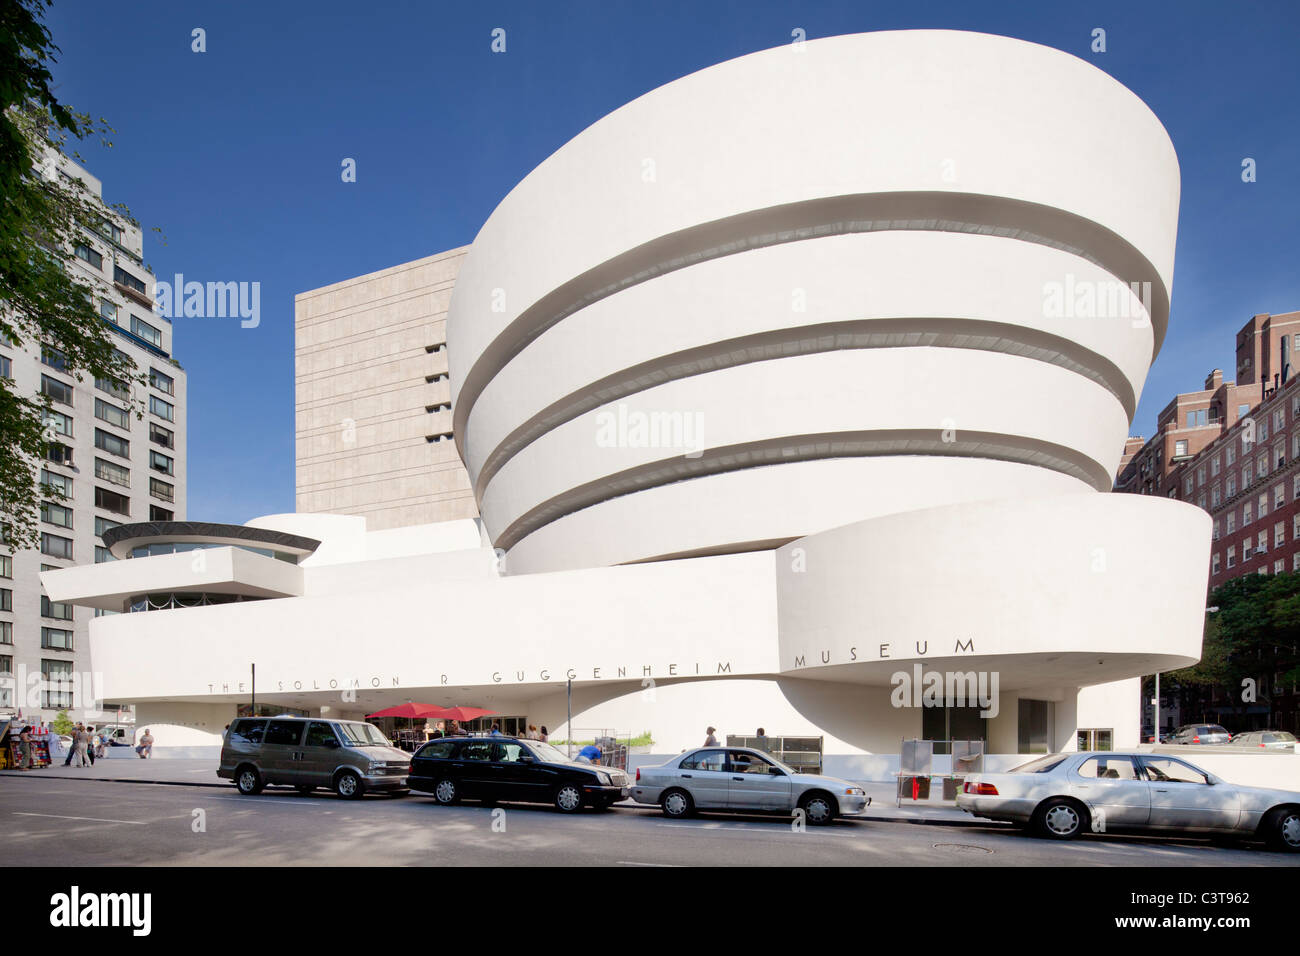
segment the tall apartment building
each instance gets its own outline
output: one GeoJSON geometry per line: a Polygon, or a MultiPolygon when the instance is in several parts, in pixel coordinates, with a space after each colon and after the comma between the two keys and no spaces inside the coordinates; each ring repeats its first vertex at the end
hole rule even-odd
{"type": "Polygon", "coordinates": [[[1158,416],[1156,435],[1150,439],[1129,438],[1115,484],[1115,491],[1171,497],[1193,503],[1210,513],[1214,522],[1209,584],[1211,588],[1242,574],[1300,570],[1300,401],[1292,360],[1300,325],[1300,311],[1285,314],[1253,316],[1236,335],[1237,382],[1224,382],[1221,370],[1210,372],[1201,391],[1178,394],[1158,416]]]}
{"type": "Polygon", "coordinates": [[[452,288],[469,247],[463,247],[300,294],[295,298],[296,444],[296,510],[365,516],[370,531],[473,517],[479,515],[469,478],[453,442],[445,326],[452,288]]]}
{"type": "MultiPolygon", "coordinates": [[[[0,339],[0,373],[11,380],[18,394],[50,396],[52,407],[46,422],[54,436],[39,474],[42,484],[63,494],[41,506],[40,549],[0,556],[0,710],[21,710],[25,719],[51,719],[62,709],[79,719],[96,717],[88,634],[89,610],[48,600],[39,581],[40,571],[112,559],[99,536],[107,529],[128,522],[184,519],[186,503],[186,375],[172,357],[172,323],[153,312],[153,276],[144,268],[141,230],[110,214],[97,229],[84,229],[73,264],[80,277],[98,287],[98,312],[114,334],[116,347],[148,375],[148,386],[103,379],[79,379],[69,372],[61,352],[29,342],[18,348],[0,339]],[[138,420],[130,407],[133,400],[143,405],[143,418],[138,420]]],[[[79,182],[96,197],[102,197],[102,182],[74,163],[60,156],[55,174],[79,182]]]]}

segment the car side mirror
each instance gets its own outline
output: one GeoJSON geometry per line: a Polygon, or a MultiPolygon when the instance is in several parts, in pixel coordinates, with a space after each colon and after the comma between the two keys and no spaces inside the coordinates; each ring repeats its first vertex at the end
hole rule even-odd
{"type": "Polygon", "coordinates": [[[779,768],[773,767],[769,767],[769,775],[784,776],[785,772],[779,768]]]}

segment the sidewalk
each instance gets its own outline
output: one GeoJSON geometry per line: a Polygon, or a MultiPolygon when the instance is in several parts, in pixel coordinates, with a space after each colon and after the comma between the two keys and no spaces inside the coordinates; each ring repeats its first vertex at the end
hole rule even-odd
{"type": "Polygon", "coordinates": [[[61,758],[48,767],[29,771],[10,769],[0,771],[0,777],[29,777],[39,779],[49,778],[104,781],[147,784],[232,787],[231,782],[216,777],[216,761],[205,759],[141,759],[132,754],[132,759],[100,759],[91,767],[64,767],[61,758]]]}
{"type": "MultiPolygon", "coordinates": [[[[41,779],[93,780],[103,782],[182,786],[232,787],[232,782],[216,777],[216,762],[210,759],[156,758],[145,760],[136,758],[131,760],[100,760],[91,768],[64,767],[61,762],[41,770],[23,771],[9,769],[0,771],[0,777],[27,777],[41,779]]],[[[901,807],[896,806],[893,783],[858,782],[873,800],[863,813],[848,819],[948,826],[997,826],[990,821],[978,820],[950,803],[904,800],[901,807]]]]}

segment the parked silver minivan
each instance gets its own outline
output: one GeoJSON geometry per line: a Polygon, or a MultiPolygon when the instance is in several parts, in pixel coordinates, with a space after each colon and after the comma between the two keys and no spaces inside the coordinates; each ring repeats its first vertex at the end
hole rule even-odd
{"type": "Polygon", "coordinates": [[[332,788],[340,797],[357,798],[370,791],[406,792],[411,756],[393,746],[375,726],[366,722],[281,716],[277,717],[239,718],[231,723],[224,736],[217,775],[234,781],[241,794],[256,795],[266,786],[292,786],[304,795],[320,787],[332,788]]]}

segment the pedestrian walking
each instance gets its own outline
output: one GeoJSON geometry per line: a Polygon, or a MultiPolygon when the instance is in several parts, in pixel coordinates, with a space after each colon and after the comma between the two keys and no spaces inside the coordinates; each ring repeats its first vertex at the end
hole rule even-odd
{"type": "Polygon", "coordinates": [[[706,732],[707,736],[703,746],[708,747],[713,747],[720,746],[716,736],[716,728],[712,726],[708,726],[706,732]]]}
{"type": "MultiPolygon", "coordinates": [[[[70,766],[76,748],[70,744],[64,765],[65,767],[70,766]]],[[[79,723],[74,725],[71,735],[73,744],[75,744],[76,734],[78,730],[80,730],[82,725],[79,723]]]]}

